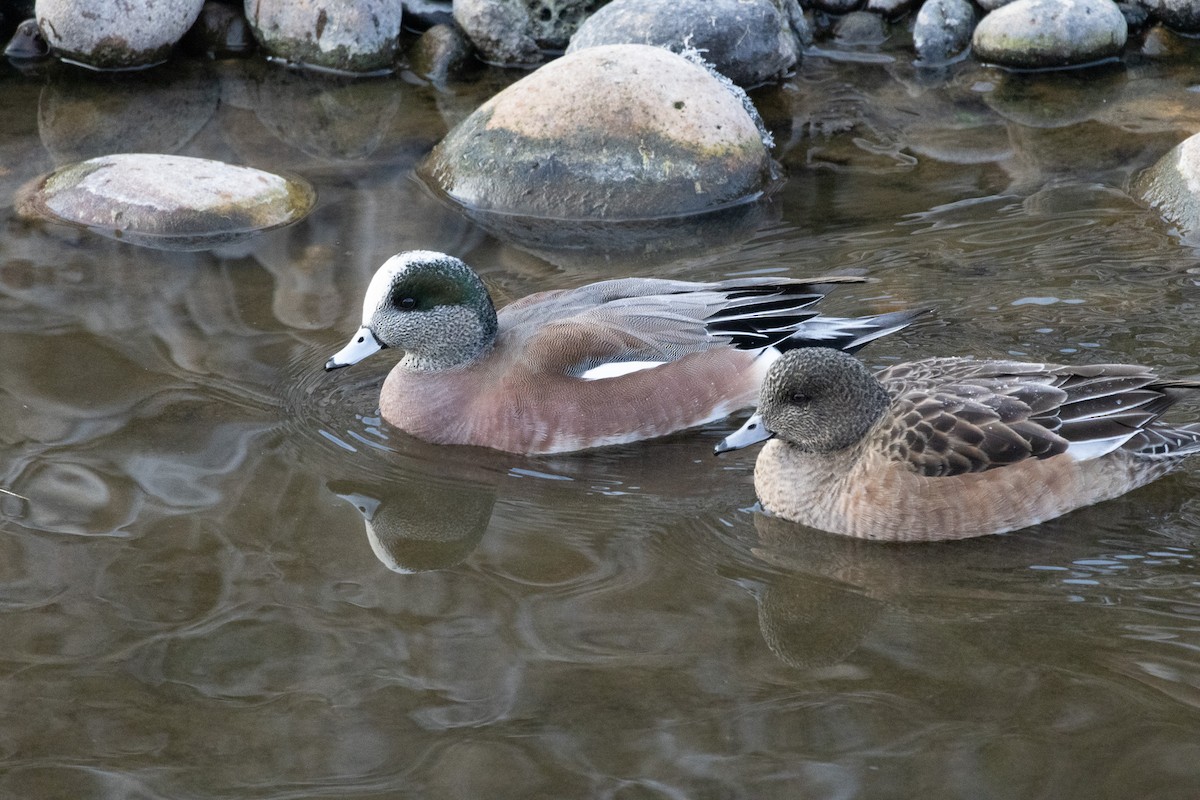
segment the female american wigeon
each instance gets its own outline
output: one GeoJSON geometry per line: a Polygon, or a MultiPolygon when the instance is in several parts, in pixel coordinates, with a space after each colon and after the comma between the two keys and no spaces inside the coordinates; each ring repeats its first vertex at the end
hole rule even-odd
{"type": "Polygon", "coordinates": [[[1200,423],[1172,426],[1157,420],[1185,392],[1200,388],[1199,381],[1161,379],[1142,366],[1114,364],[1075,367],[965,358],[935,358],[889,367],[874,375],[856,358],[832,350],[804,348],[788,351],[772,364],[763,383],[758,412],[716,447],[719,453],[771,438],[757,458],[753,482],[763,507],[778,516],[823,530],[863,538],[898,541],[948,540],[1019,529],[1122,494],[1173,471],[1189,455],[1200,453],[1200,423]]]}
{"type": "Polygon", "coordinates": [[[457,257],[415,250],[391,257],[374,275],[365,294],[362,326],[347,346],[326,362],[327,371],[353,364],[385,346],[405,351],[384,382],[379,405],[384,420],[416,437],[435,443],[476,445],[525,454],[564,452],[647,439],[717,419],[755,402],[762,377],[781,349],[817,345],[851,350],[906,326],[921,310],[850,319],[822,317],[811,309],[835,283],[856,282],[860,278],[828,277],[810,281],[756,277],[704,283],[639,278],[605,281],[574,289],[542,292],[520,299],[497,312],[481,278],[457,257]]]}

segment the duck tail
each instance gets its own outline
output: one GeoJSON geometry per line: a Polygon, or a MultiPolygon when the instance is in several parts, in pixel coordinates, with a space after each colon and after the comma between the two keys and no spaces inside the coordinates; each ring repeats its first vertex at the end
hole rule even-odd
{"type": "Polygon", "coordinates": [[[852,353],[873,341],[901,330],[920,318],[932,313],[933,309],[925,308],[852,318],[818,316],[807,321],[790,335],[774,344],[777,349],[784,351],[804,347],[828,347],[852,353]]]}

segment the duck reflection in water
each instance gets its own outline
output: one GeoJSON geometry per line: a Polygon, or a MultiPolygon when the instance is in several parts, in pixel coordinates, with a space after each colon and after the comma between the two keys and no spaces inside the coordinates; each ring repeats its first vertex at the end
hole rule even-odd
{"type": "Polygon", "coordinates": [[[464,561],[477,547],[488,527],[496,497],[496,487],[483,483],[438,478],[434,480],[410,479],[387,484],[369,485],[340,481],[327,484],[330,491],[354,507],[362,515],[368,542],[374,554],[383,565],[394,572],[405,574],[450,568],[464,561]]]}

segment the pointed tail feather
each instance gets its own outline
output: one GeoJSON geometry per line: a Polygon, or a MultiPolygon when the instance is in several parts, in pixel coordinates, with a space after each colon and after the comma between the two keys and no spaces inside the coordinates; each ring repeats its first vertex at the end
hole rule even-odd
{"type": "Polygon", "coordinates": [[[843,318],[819,316],[804,322],[791,335],[773,344],[782,351],[803,347],[829,347],[852,353],[873,341],[903,329],[922,316],[932,313],[932,309],[925,308],[854,318],[843,318]]]}

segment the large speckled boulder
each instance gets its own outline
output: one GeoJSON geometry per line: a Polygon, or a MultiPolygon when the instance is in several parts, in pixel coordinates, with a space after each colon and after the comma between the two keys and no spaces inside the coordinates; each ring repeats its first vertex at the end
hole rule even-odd
{"type": "Polygon", "coordinates": [[[114,154],[59,168],[23,191],[18,203],[20,213],[27,218],[40,217],[84,227],[104,235],[145,246],[185,250],[211,247],[243,239],[254,233],[290,223],[306,216],[315,202],[315,192],[305,181],[212,160],[157,154],[114,154]]]}
{"type": "Polygon", "coordinates": [[[615,0],[585,20],[571,40],[567,53],[598,45],[632,43],[661,46],[679,52],[687,48],[698,50],[718,71],[740,85],[751,86],[761,83],[789,69],[799,58],[801,43],[791,24],[791,18],[804,19],[795,0],[781,4],[775,0],[615,0]],[[790,14],[786,6],[796,6],[790,14]]]}
{"type": "Polygon", "coordinates": [[[743,200],[760,192],[769,178],[772,163],[767,151],[767,135],[743,92],[702,65],[665,49],[641,45],[611,45],[580,50],[550,63],[496,95],[458,125],[435,147],[420,168],[426,179],[468,209],[530,216],[595,220],[633,219],[695,213],[743,200]]]}
{"type": "Polygon", "coordinates": [[[398,51],[403,9],[401,0],[357,0],[350,2],[335,0],[245,0],[246,16],[258,41],[269,54],[289,62],[348,73],[374,73],[391,71],[398,51]]]}
{"type": "Polygon", "coordinates": [[[36,0],[35,13],[39,28],[52,51],[60,57],[100,69],[120,69],[152,65],[166,60],[175,44],[183,37],[199,14],[204,0],[71,0],[36,0]]]}
{"type": "Polygon", "coordinates": [[[1013,68],[1053,68],[1083,65],[1119,55],[1127,39],[1127,23],[1113,0],[1016,0],[986,15],[976,28],[973,37],[974,54],[980,60],[1013,68]]]}
{"type": "Polygon", "coordinates": [[[1200,133],[1187,139],[1173,149],[1140,176],[1135,185],[1135,192],[1150,206],[1157,209],[1166,220],[1178,226],[1185,236],[1194,237],[1200,230],[1200,133]]]}
{"type": "Polygon", "coordinates": [[[1200,33],[1200,0],[1138,0],[1138,4],[1147,10],[1153,18],[1176,30],[1187,33],[1200,33]]]}
{"type": "Polygon", "coordinates": [[[504,66],[532,65],[542,62],[547,52],[561,51],[587,16],[604,4],[605,0],[454,0],[453,18],[466,33],[485,60],[491,63],[504,66]]]}

